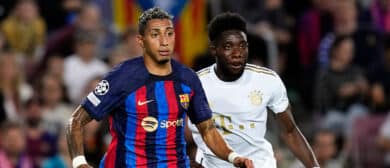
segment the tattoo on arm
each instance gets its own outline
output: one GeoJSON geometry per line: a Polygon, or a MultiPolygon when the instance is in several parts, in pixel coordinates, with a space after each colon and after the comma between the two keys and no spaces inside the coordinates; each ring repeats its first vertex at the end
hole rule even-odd
{"type": "Polygon", "coordinates": [[[207,120],[207,121],[201,123],[197,125],[198,130],[199,130],[201,135],[206,135],[203,133],[205,133],[213,129],[215,129],[215,127],[211,120],[207,120]]]}
{"type": "Polygon", "coordinates": [[[84,151],[83,144],[84,144],[83,139],[84,139],[83,134],[83,126],[84,126],[92,120],[92,119],[89,115],[85,110],[85,109],[80,106],[79,106],[73,113],[67,124],[66,129],[66,135],[68,146],[69,152],[72,159],[77,156],[80,155],[84,155],[84,151]]]}
{"type": "Polygon", "coordinates": [[[230,152],[232,152],[232,151],[225,141],[222,136],[217,130],[211,119],[204,121],[196,125],[203,139],[206,144],[211,150],[217,156],[222,159],[227,160],[227,158],[230,152]]]}

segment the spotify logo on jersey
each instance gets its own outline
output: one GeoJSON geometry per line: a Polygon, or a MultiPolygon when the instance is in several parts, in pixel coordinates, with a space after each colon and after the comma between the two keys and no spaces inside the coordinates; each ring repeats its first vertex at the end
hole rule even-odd
{"type": "Polygon", "coordinates": [[[150,116],[143,118],[143,119],[141,123],[142,128],[143,127],[146,132],[152,132],[156,131],[158,127],[166,129],[169,128],[173,127],[177,127],[184,126],[184,122],[182,118],[175,120],[163,120],[159,122],[156,118],[150,116]]]}
{"type": "Polygon", "coordinates": [[[142,120],[141,125],[144,129],[145,131],[149,132],[153,132],[157,129],[158,125],[158,122],[156,118],[148,116],[149,117],[146,117],[142,120]]]}
{"type": "Polygon", "coordinates": [[[160,126],[161,128],[165,128],[174,127],[182,126],[184,125],[183,123],[183,119],[180,119],[172,121],[163,120],[161,121],[160,126]]]}

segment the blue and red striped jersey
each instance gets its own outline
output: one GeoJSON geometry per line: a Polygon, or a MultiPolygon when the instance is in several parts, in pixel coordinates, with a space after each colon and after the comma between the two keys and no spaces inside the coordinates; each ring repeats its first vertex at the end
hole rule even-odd
{"type": "Polygon", "coordinates": [[[193,123],[199,123],[211,118],[211,112],[205,95],[199,79],[195,73],[190,69],[173,60],[171,61],[172,67],[172,73],[167,76],[156,76],[149,73],[144,64],[143,57],[139,57],[131,60],[126,61],[113,69],[83,101],[81,105],[89,114],[93,119],[100,120],[108,116],[110,125],[110,132],[112,136],[112,141],[104,157],[101,162],[100,167],[133,167],[176,168],[189,167],[189,162],[186,153],[186,145],[184,137],[184,129],[186,114],[193,123]]]}

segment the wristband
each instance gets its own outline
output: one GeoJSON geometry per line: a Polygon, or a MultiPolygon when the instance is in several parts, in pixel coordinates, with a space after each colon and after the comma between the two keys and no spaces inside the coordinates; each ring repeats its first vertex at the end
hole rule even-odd
{"type": "Polygon", "coordinates": [[[236,158],[241,156],[235,152],[230,152],[232,153],[229,153],[228,157],[228,161],[231,163],[233,163],[236,158]]]}
{"type": "Polygon", "coordinates": [[[73,157],[72,164],[73,168],[77,168],[79,166],[83,164],[87,164],[87,162],[85,156],[81,155],[78,156],[74,158],[73,157]]]}

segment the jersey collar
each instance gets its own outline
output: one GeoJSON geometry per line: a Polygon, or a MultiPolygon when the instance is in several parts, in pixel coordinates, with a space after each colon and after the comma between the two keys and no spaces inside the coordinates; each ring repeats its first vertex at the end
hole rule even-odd
{"type": "Polygon", "coordinates": [[[241,85],[245,84],[247,80],[247,75],[244,74],[246,74],[245,69],[242,75],[237,80],[233,81],[228,81],[230,82],[224,81],[218,78],[218,76],[217,76],[215,71],[216,65],[216,63],[214,63],[210,68],[211,78],[213,81],[222,85],[230,86],[241,85]]]}

